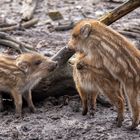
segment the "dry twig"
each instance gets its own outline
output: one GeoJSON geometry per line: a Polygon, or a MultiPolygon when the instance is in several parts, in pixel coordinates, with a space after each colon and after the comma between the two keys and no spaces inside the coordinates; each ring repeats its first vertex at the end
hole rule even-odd
{"type": "Polygon", "coordinates": [[[38,21],[39,20],[35,18],[33,19],[32,19],[28,21],[17,25],[12,25],[14,26],[0,28],[1,33],[2,32],[6,32],[14,30],[23,28],[27,28],[31,27],[37,23],[38,21]]]}
{"type": "Polygon", "coordinates": [[[14,48],[19,51],[22,52],[36,51],[33,47],[28,44],[27,44],[23,42],[19,41],[16,39],[12,37],[6,33],[0,32],[0,37],[1,41],[0,39],[0,44],[8,46],[14,48]]]}

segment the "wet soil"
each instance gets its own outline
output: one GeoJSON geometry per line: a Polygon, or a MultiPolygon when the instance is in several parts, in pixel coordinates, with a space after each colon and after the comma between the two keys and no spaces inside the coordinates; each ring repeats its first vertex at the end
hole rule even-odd
{"type": "MultiPolygon", "coordinates": [[[[76,96],[70,97],[68,105],[62,105],[63,101],[63,97],[56,98],[50,97],[44,100],[39,102],[34,102],[37,109],[36,113],[30,113],[26,106],[23,107],[23,118],[15,118],[14,108],[13,104],[5,102],[5,111],[0,114],[0,140],[55,140],[59,139],[68,140],[119,140],[140,140],[140,125],[136,131],[128,131],[127,127],[131,125],[131,119],[130,110],[129,112],[126,106],[125,119],[121,128],[117,128],[115,123],[116,115],[116,111],[113,107],[107,108],[98,104],[96,113],[93,117],[89,114],[82,116],[81,112],[82,110],[81,103],[78,95],[74,95],[76,96]]],[[[8,33],[20,40],[28,43],[32,45],[41,53],[51,56],[55,54],[59,50],[66,45],[70,35],[70,31],[64,31],[58,32],[49,30],[47,26],[53,25],[57,25],[64,22],[71,21],[75,22],[85,17],[97,18],[104,13],[118,6],[120,3],[109,2],[105,0],[99,3],[94,4],[94,0],[49,0],[47,1],[43,0],[39,0],[38,6],[34,15],[35,17],[39,18],[39,22],[33,27],[28,29],[22,30],[16,30],[8,33]],[[53,10],[58,10],[63,16],[63,20],[53,21],[48,17],[47,12],[53,10]]],[[[3,15],[7,18],[16,22],[19,22],[21,18],[21,11],[22,5],[21,1],[15,0],[0,0],[0,16],[3,15]]],[[[140,27],[140,8],[139,8],[119,20],[111,25],[115,30],[122,31],[126,29],[132,29],[132,27],[140,27]]],[[[140,45],[140,40],[139,36],[127,36],[138,48],[140,45]]],[[[0,45],[0,51],[6,53],[15,53],[13,49],[0,45]]]]}

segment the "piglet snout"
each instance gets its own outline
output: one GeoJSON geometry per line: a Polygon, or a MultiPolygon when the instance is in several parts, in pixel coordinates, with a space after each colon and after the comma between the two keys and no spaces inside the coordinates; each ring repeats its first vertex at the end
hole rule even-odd
{"type": "Polygon", "coordinates": [[[58,64],[56,61],[51,61],[49,64],[48,69],[49,71],[53,71],[55,68],[56,70],[56,68],[58,64]]]}

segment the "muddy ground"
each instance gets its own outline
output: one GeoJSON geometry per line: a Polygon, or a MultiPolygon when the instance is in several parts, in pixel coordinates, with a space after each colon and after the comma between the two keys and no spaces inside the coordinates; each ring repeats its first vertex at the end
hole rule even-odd
{"type": "MultiPolygon", "coordinates": [[[[14,108],[13,103],[5,104],[6,108],[4,112],[0,113],[0,140],[55,140],[59,139],[68,140],[97,140],[95,139],[104,140],[140,140],[140,127],[136,130],[132,132],[127,130],[127,127],[130,126],[131,122],[130,112],[126,108],[125,115],[125,119],[122,128],[117,128],[115,124],[116,111],[114,107],[106,108],[97,103],[97,110],[95,116],[90,116],[89,114],[85,116],[80,115],[82,110],[80,100],[78,95],[74,95],[76,96],[70,97],[69,102],[66,106],[62,105],[63,101],[63,97],[56,98],[50,97],[42,101],[36,102],[35,103],[37,110],[34,114],[30,113],[26,105],[23,109],[23,118],[19,119],[15,118],[14,112],[14,108]]],[[[38,51],[47,55],[51,56],[67,44],[68,39],[70,35],[70,31],[57,32],[56,31],[50,32],[47,27],[51,25],[58,25],[59,22],[72,21],[77,21],[85,17],[97,18],[104,13],[114,8],[119,5],[121,0],[116,0],[116,3],[105,0],[99,3],[94,4],[94,0],[39,0],[38,6],[34,15],[36,17],[40,20],[38,24],[31,28],[23,30],[16,30],[8,33],[20,40],[29,43],[39,50],[38,51]],[[53,21],[48,17],[47,12],[51,10],[57,10],[61,12],[64,19],[57,21],[53,21]]],[[[21,18],[21,10],[22,4],[20,0],[0,0],[0,16],[3,15],[7,18],[14,21],[19,22],[21,18]]],[[[114,28],[119,31],[123,31],[129,28],[133,32],[132,28],[135,27],[140,28],[140,8],[139,8],[111,25],[114,28]]],[[[132,36],[127,36],[138,47],[140,46],[140,36],[134,35],[132,36]]],[[[11,48],[7,48],[4,46],[0,46],[0,51],[6,53],[11,53],[15,52],[11,48]]]]}

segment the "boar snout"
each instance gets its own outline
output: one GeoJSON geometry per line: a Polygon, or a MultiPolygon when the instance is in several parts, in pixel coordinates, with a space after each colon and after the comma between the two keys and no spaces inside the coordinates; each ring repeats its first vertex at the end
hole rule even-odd
{"type": "Polygon", "coordinates": [[[55,68],[56,70],[56,68],[58,64],[57,62],[53,61],[51,61],[48,65],[48,69],[49,71],[53,71],[55,68]]]}
{"type": "Polygon", "coordinates": [[[66,48],[70,50],[75,51],[75,49],[73,45],[73,41],[71,40],[70,39],[66,48]]]}

